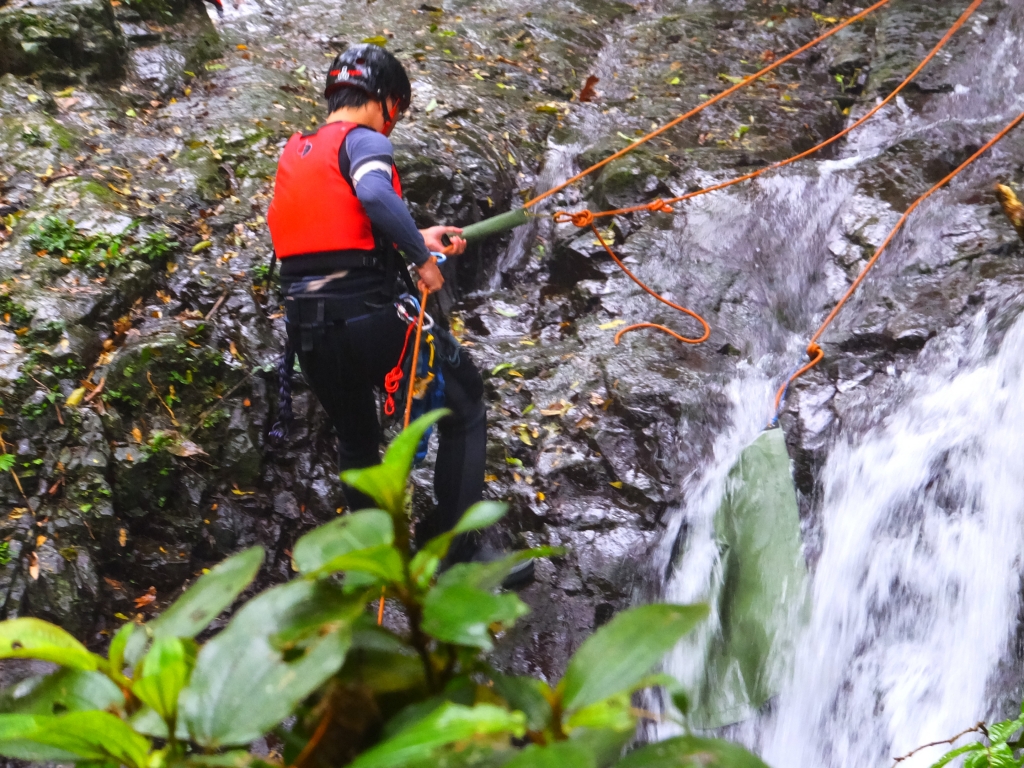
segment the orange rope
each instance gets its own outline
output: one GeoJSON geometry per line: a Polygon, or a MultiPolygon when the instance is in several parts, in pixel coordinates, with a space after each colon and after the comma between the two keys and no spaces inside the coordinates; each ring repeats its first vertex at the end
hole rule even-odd
{"type": "Polygon", "coordinates": [[[1024,121],[1024,111],[966,161],[912,203],[843,296],[829,314],[812,337],[806,351],[812,359],[789,378],[778,391],[775,402],[776,412],[780,408],[783,395],[790,384],[819,363],[823,359],[824,354],[817,342],[835,318],[840,310],[852,296],[914,211],[924,202],[961,173],[1024,121]]]}
{"type": "Polygon", "coordinates": [[[672,198],[664,199],[656,199],[652,202],[635,206],[599,212],[591,212],[594,219],[644,211],[659,212],[673,212],[672,205],[733,186],[756,178],[768,172],[782,168],[810,156],[835,143],[862,125],[895,99],[904,90],[938,54],[973,15],[984,0],[974,0],[967,9],[917,67],[885,98],[855,122],[826,140],[807,150],[784,160],[774,163],[752,172],[712,186],[672,198]]]}
{"type": "Polygon", "coordinates": [[[641,145],[651,140],[757,80],[839,32],[843,29],[861,20],[875,11],[888,4],[892,0],[881,0],[865,10],[847,19],[835,27],[756,73],[709,99],[702,104],[633,142],[628,146],[586,169],[566,181],[526,202],[523,207],[527,209],[562,190],[611,162],[627,154],[641,145]]]}
{"type": "MultiPolygon", "coordinates": [[[[666,300],[641,282],[627,269],[604,240],[594,225],[595,219],[644,211],[673,213],[672,205],[745,182],[809,157],[843,138],[865,123],[891,102],[914,80],[976,12],[984,0],[974,0],[971,4],[914,70],[884,99],[852,124],[818,145],[796,155],[752,172],[710,187],[669,199],[658,198],[648,203],[630,207],[598,212],[586,209],[574,212],[557,211],[553,219],[558,223],[572,223],[578,227],[590,226],[609,255],[626,274],[652,296],[678,310],[693,316],[704,325],[705,333],[700,339],[688,339],[661,325],[650,323],[642,323],[630,326],[615,334],[616,345],[624,333],[643,328],[653,328],[667,333],[684,343],[700,343],[709,337],[709,327],[705,320],[691,311],[666,300]]],[[[632,145],[570,180],[568,184],[631,150],[632,145]]],[[[715,98],[723,98],[743,85],[765,73],[784,60],[777,63],[715,98]]],[[[641,143],[690,115],[685,115],[637,143],[641,143]]],[[[822,358],[818,357],[807,369],[814,366],[822,358]]],[[[806,371],[801,369],[794,378],[806,371]]],[[[852,24],[856,17],[847,21],[852,24]]],[[[557,188],[545,196],[561,189],[557,188]]],[[[878,4],[864,13],[875,9],[878,4]]],[[[808,45],[814,45],[823,38],[808,45]]],[[[699,109],[688,114],[696,114],[699,109]]],[[[789,56],[795,56],[799,50],[789,56]]]]}
{"type": "MultiPolygon", "coordinates": [[[[404,415],[404,421],[403,428],[407,428],[410,422],[414,391],[422,332],[429,289],[424,286],[420,299],[420,309],[416,324],[416,330],[412,356],[407,398],[404,415]]],[[[382,625],[385,605],[385,588],[382,587],[382,591],[379,601],[377,616],[377,626],[382,625]]]]}
{"type": "MultiPolygon", "coordinates": [[[[659,301],[671,307],[696,319],[703,327],[703,334],[698,338],[689,338],[681,335],[663,325],[647,322],[631,325],[618,331],[614,338],[614,343],[618,345],[623,335],[629,332],[643,328],[653,328],[669,334],[681,342],[689,344],[698,344],[706,341],[710,334],[710,326],[700,315],[663,297],[644,283],[630,271],[615,253],[603,237],[591,220],[589,225],[600,243],[611,258],[623,272],[647,293],[659,301]]],[[[556,213],[556,221],[560,220],[556,213]]]]}

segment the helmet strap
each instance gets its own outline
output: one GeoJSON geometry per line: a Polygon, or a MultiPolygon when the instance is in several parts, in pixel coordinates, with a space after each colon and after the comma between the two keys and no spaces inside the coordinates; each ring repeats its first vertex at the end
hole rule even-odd
{"type": "Polygon", "coordinates": [[[388,136],[394,127],[396,122],[396,118],[399,112],[399,108],[400,104],[397,101],[394,107],[389,114],[387,107],[386,98],[381,104],[381,108],[385,123],[383,133],[388,136]]]}

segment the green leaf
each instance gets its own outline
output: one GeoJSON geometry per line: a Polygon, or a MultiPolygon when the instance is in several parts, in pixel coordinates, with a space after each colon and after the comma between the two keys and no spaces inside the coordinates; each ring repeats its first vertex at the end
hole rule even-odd
{"type": "Polygon", "coordinates": [[[188,683],[196,658],[196,647],[194,642],[174,637],[158,637],[143,660],[140,671],[132,687],[132,691],[141,701],[149,706],[171,726],[176,719],[179,695],[188,683]]]}
{"type": "Polygon", "coordinates": [[[482,501],[474,504],[463,514],[453,530],[455,534],[478,530],[488,527],[496,523],[504,517],[508,510],[508,505],[503,503],[490,501],[482,501]]]}
{"type": "Polygon", "coordinates": [[[245,744],[258,738],[291,714],[294,708],[341,667],[350,643],[352,622],[364,612],[365,594],[347,597],[339,587],[324,581],[298,580],[271,589],[245,604],[226,628],[200,650],[191,682],[178,699],[180,715],[194,741],[207,748],[245,744]]]}
{"type": "Polygon", "coordinates": [[[595,756],[584,745],[570,741],[562,741],[543,747],[531,745],[522,750],[513,760],[506,764],[504,768],[596,768],[595,756]]]}
{"type": "Polygon", "coordinates": [[[402,730],[393,737],[363,754],[350,764],[350,768],[397,768],[412,762],[429,759],[437,748],[456,742],[466,742],[479,737],[504,734],[520,737],[525,733],[525,716],[519,712],[510,712],[497,706],[484,704],[470,707],[450,703],[446,703],[430,714],[402,730]]]}
{"type": "Polygon", "coordinates": [[[508,704],[510,708],[525,713],[527,720],[527,727],[533,731],[542,731],[551,724],[552,710],[545,693],[550,694],[551,690],[542,680],[524,676],[509,676],[496,672],[491,672],[489,676],[494,684],[494,689],[508,704]]]}
{"type": "Polygon", "coordinates": [[[565,710],[570,711],[590,705],[622,691],[629,690],[650,671],[679,640],[708,615],[708,608],[703,605],[643,605],[620,613],[584,642],[570,662],[562,682],[565,710]]]}
{"type": "Polygon", "coordinates": [[[299,572],[306,574],[322,569],[330,560],[352,552],[394,543],[394,528],[391,516],[381,510],[363,510],[339,517],[305,534],[297,541],[293,550],[293,559],[299,572]]]}
{"type": "Polygon", "coordinates": [[[690,736],[681,736],[645,746],[630,753],[616,764],[616,768],[769,768],[761,760],[738,745],[726,741],[690,736]]]}
{"type": "Polygon", "coordinates": [[[363,469],[346,470],[341,476],[343,481],[374,499],[380,508],[390,513],[395,518],[403,518],[407,480],[418,445],[425,431],[451,411],[439,409],[430,412],[415,420],[396,437],[388,447],[382,464],[363,469]]]}
{"type": "Polygon", "coordinates": [[[511,369],[514,365],[510,362],[504,362],[506,363],[501,363],[494,367],[491,371],[491,375],[496,375],[501,372],[511,369]]]}
{"type": "Polygon", "coordinates": [[[519,563],[532,559],[557,556],[566,553],[563,547],[541,547],[514,552],[496,561],[485,563],[467,563],[457,564],[448,569],[439,579],[438,587],[461,584],[479,589],[488,590],[496,589],[519,563]]]}
{"type": "Polygon", "coordinates": [[[125,652],[131,637],[140,627],[133,622],[127,622],[115,633],[108,651],[108,659],[110,667],[114,672],[121,673],[125,665],[125,652]]]}
{"type": "Polygon", "coordinates": [[[625,692],[610,697],[576,710],[567,716],[564,727],[569,730],[574,730],[580,728],[600,730],[610,730],[620,732],[634,732],[636,727],[636,720],[632,713],[630,692],[625,692]]]}
{"type": "Polygon", "coordinates": [[[932,768],[942,768],[942,766],[947,765],[962,755],[966,755],[970,752],[979,752],[985,749],[985,745],[979,741],[975,741],[974,743],[966,744],[948,752],[940,758],[938,762],[932,764],[932,768]]]}
{"type": "Polygon", "coordinates": [[[482,501],[473,505],[466,511],[453,529],[432,539],[415,555],[410,563],[410,571],[414,584],[422,589],[429,585],[441,561],[446,555],[456,535],[480,529],[493,524],[502,518],[507,513],[507,505],[498,502],[482,501]]]}
{"type": "Polygon", "coordinates": [[[151,743],[135,732],[119,718],[107,712],[88,711],[56,716],[30,715],[0,715],[0,755],[19,759],[41,761],[109,761],[137,768],[146,766],[151,743]]]}
{"type": "Polygon", "coordinates": [[[993,744],[1006,742],[1024,726],[1024,718],[1009,720],[994,724],[987,727],[989,741],[993,744]]]}
{"type": "Polygon", "coordinates": [[[384,46],[388,43],[387,38],[381,35],[375,35],[377,36],[372,36],[362,39],[362,42],[379,46],[384,46]]]}
{"type": "Polygon", "coordinates": [[[87,671],[72,669],[61,669],[50,674],[32,677],[23,680],[0,693],[0,712],[7,714],[54,715],[77,711],[119,709],[124,706],[124,697],[119,687],[103,674],[97,671],[87,671]]]}
{"type": "Polygon", "coordinates": [[[427,594],[424,604],[423,630],[434,637],[445,642],[488,650],[494,646],[488,628],[494,623],[509,624],[529,612],[529,608],[513,593],[496,594],[462,584],[452,584],[445,587],[436,587],[427,594]]]}
{"type": "Polygon", "coordinates": [[[388,544],[340,555],[327,562],[323,567],[314,572],[310,576],[322,576],[337,572],[357,572],[369,574],[386,583],[404,583],[404,566],[400,553],[392,546],[388,544]]]}
{"type": "Polygon", "coordinates": [[[15,455],[12,453],[0,454],[0,471],[7,472],[13,468],[15,461],[15,455]]]}
{"type": "Polygon", "coordinates": [[[78,640],[61,628],[39,619],[26,617],[0,622],[0,658],[30,658],[55,663],[65,667],[86,670],[96,670],[103,659],[89,652],[78,640]]]}
{"type": "Polygon", "coordinates": [[[202,576],[158,618],[148,625],[155,638],[166,637],[193,638],[208,626],[210,622],[231,605],[237,597],[254,579],[263,561],[264,551],[261,546],[256,546],[230,557],[202,576]]]}

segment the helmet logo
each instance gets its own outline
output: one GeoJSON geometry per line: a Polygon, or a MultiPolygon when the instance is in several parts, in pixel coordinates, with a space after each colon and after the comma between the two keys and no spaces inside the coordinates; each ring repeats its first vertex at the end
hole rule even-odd
{"type": "Polygon", "coordinates": [[[305,158],[312,150],[313,146],[311,142],[307,140],[304,145],[301,151],[300,156],[301,158],[305,158]]]}

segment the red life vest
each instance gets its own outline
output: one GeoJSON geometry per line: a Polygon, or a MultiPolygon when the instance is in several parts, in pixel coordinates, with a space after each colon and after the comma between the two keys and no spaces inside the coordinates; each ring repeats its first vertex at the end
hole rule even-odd
{"type": "MultiPolygon", "coordinates": [[[[377,249],[371,222],[355,193],[352,185],[342,174],[339,165],[339,152],[348,133],[360,124],[350,122],[327,123],[312,134],[295,133],[289,140],[282,153],[278,166],[273,199],[267,217],[277,257],[281,259],[302,255],[350,254],[354,251],[372,252],[377,249]]],[[[397,169],[392,166],[392,183],[397,195],[402,195],[397,169]]]]}

